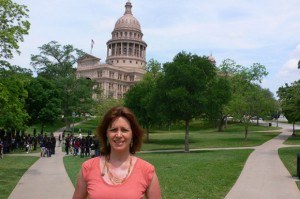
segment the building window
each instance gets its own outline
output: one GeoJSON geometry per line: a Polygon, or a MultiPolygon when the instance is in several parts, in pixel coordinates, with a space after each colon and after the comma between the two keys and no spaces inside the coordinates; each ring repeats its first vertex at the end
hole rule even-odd
{"type": "Polygon", "coordinates": [[[113,90],[113,83],[109,83],[109,90],[113,90]]]}
{"type": "Polygon", "coordinates": [[[122,80],[122,74],[118,74],[118,80],[122,80]]]}
{"type": "Polygon", "coordinates": [[[102,77],[102,71],[98,71],[97,74],[98,77],[102,77]]]}
{"type": "Polygon", "coordinates": [[[125,60],[123,60],[123,63],[125,63],[125,60]]]}
{"type": "Polygon", "coordinates": [[[118,91],[121,91],[122,90],[122,86],[118,84],[118,91]]]}
{"type": "Polygon", "coordinates": [[[130,80],[131,82],[134,81],[134,76],[130,76],[130,80]]]}
{"type": "Polygon", "coordinates": [[[114,78],[114,72],[109,71],[111,72],[109,72],[109,77],[112,78],[114,78]]]}

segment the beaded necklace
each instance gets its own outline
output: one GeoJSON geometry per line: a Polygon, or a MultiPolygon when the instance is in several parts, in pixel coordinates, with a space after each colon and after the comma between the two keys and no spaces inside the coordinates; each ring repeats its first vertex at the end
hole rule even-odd
{"type": "Polygon", "coordinates": [[[129,175],[132,165],[132,158],[130,155],[130,160],[129,165],[126,176],[124,178],[120,178],[113,175],[109,168],[109,163],[110,157],[108,156],[105,157],[105,162],[103,167],[101,175],[103,176],[105,175],[104,171],[105,173],[105,167],[108,175],[108,177],[110,181],[113,185],[121,184],[126,180],[129,175]]]}

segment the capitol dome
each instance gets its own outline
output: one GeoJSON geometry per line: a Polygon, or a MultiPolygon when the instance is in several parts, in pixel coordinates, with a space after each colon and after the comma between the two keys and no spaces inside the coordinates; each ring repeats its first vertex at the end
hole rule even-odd
{"type": "Polygon", "coordinates": [[[140,23],[139,22],[133,15],[131,10],[132,6],[131,2],[129,1],[128,1],[125,6],[125,12],[123,16],[119,18],[115,24],[115,26],[114,31],[124,29],[130,29],[138,31],[141,31],[140,23]]]}

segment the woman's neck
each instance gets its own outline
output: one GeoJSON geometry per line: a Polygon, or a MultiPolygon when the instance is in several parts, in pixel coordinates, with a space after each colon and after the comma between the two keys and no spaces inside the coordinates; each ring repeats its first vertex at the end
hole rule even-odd
{"type": "Polygon", "coordinates": [[[118,163],[122,162],[122,163],[127,161],[130,156],[130,153],[129,152],[125,153],[118,153],[111,151],[112,152],[108,155],[109,157],[110,162],[113,162],[118,163]]]}

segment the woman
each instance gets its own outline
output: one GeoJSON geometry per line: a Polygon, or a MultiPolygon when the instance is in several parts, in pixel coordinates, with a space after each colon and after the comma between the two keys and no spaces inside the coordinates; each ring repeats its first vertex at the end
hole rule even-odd
{"type": "Polygon", "coordinates": [[[91,199],[139,199],[145,197],[148,199],[160,199],[161,195],[159,183],[154,166],[147,162],[133,155],[140,149],[142,142],[143,132],[137,122],[133,113],[127,107],[115,107],[107,112],[97,130],[97,134],[101,141],[101,155],[102,156],[90,159],[83,163],[81,170],[78,175],[77,183],[73,198],[74,199],[83,199],[88,197],[91,199]]]}

